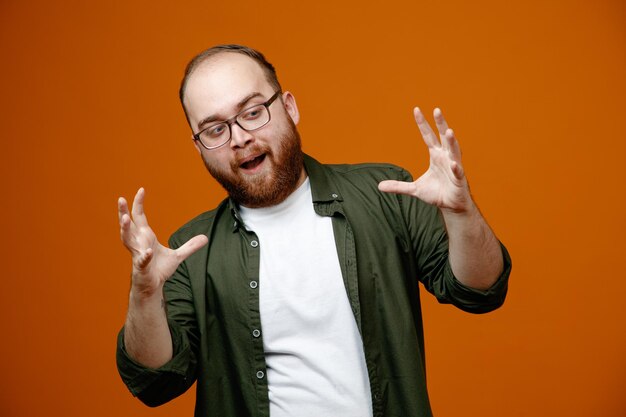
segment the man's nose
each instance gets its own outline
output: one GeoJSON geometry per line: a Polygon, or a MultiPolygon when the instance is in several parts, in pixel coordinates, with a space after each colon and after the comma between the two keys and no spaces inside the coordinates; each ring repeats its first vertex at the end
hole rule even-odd
{"type": "Polygon", "coordinates": [[[240,127],[237,123],[234,123],[230,126],[231,130],[231,147],[243,147],[250,141],[254,140],[254,136],[249,132],[240,127]]]}

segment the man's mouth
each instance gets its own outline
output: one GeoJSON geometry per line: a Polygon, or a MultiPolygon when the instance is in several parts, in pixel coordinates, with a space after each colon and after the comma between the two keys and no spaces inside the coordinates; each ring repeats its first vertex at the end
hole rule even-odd
{"type": "Polygon", "coordinates": [[[241,162],[240,167],[241,168],[245,170],[253,170],[261,164],[264,160],[266,156],[265,152],[255,157],[245,160],[242,164],[241,162]]]}

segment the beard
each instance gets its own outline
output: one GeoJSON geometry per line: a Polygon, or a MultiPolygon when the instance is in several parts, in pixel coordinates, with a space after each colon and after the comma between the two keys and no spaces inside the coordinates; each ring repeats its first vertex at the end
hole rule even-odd
{"type": "Polygon", "coordinates": [[[206,158],[202,158],[208,171],[221,185],[235,202],[248,208],[257,208],[273,206],[282,202],[296,189],[302,173],[303,165],[303,156],[300,137],[295,125],[292,120],[288,119],[288,130],[279,136],[279,146],[276,155],[269,146],[252,144],[245,152],[251,154],[261,153],[265,154],[265,163],[270,164],[270,172],[266,174],[262,173],[255,175],[244,175],[235,161],[231,163],[230,169],[222,169],[208,162],[206,158]]]}

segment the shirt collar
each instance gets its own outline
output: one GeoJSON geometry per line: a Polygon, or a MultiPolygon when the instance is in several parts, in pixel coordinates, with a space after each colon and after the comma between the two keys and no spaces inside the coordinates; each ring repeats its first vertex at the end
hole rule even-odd
{"type": "MultiPolygon", "coordinates": [[[[303,158],[304,166],[309,178],[311,189],[313,203],[323,203],[342,202],[343,199],[338,189],[328,174],[327,168],[309,155],[303,153],[303,158]]],[[[237,205],[229,196],[228,201],[228,207],[233,220],[232,231],[235,232],[239,227],[244,225],[237,205]]]]}
{"type": "Polygon", "coordinates": [[[310,179],[313,203],[318,203],[338,201],[344,201],[337,187],[329,176],[327,168],[316,160],[308,155],[304,154],[304,165],[310,179]]]}

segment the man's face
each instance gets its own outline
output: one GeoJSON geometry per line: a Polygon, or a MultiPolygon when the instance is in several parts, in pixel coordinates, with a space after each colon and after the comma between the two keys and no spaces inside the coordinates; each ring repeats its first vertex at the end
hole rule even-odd
{"type": "MultiPolygon", "coordinates": [[[[303,166],[300,139],[295,125],[299,117],[295,101],[291,93],[285,92],[269,106],[271,117],[270,123],[257,130],[248,133],[235,124],[231,126],[232,134],[231,141],[218,149],[206,150],[201,144],[194,142],[209,172],[226,190],[235,201],[247,207],[266,207],[280,203],[303,182],[306,176],[303,166]]],[[[201,64],[188,79],[184,101],[194,134],[214,123],[229,119],[244,109],[267,101],[275,92],[267,80],[261,67],[249,57],[235,53],[222,53],[201,64]]]]}

